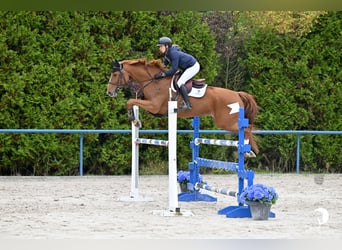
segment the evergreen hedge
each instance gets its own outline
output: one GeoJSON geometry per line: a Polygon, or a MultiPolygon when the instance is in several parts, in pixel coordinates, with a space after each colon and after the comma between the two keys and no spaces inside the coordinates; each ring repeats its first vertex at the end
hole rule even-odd
{"type": "MultiPolygon", "coordinates": [[[[198,77],[207,79],[209,84],[226,86],[227,82],[221,83],[217,80],[225,77],[218,75],[221,69],[215,34],[202,17],[204,13],[188,11],[175,12],[93,11],[0,11],[0,128],[15,129],[130,129],[125,103],[130,94],[123,90],[115,100],[105,94],[112,59],[123,59],[144,58],[149,59],[162,58],[157,49],[156,42],[160,36],[170,36],[183,50],[196,55],[202,67],[198,77]]],[[[255,96],[262,110],[256,122],[260,129],[279,129],[342,130],[341,47],[341,12],[331,12],[317,19],[312,31],[300,37],[280,34],[273,30],[255,28],[251,36],[245,39],[243,44],[237,44],[242,59],[238,74],[248,75],[242,88],[255,96]]],[[[0,133],[0,175],[77,175],[79,163],[79,137],[75,134],[18,134],[0,133]]],[[[131,142],[128,134],[86,134],[84,141],[84,174],[130,174],[131,142]]],[[[302,140],[302,166],[305,171],[341,171],[341,136],[306,136],[302,140]]],[[[248,160],[247,165],[252,168],[293,171],[295,164],[295,137],[273,135],[269,136],[258,136],[261,153],[257,158],[248,160]]],[[[142,173],[167,173],[167,151],[153,146],[142,146],[140,150],[142,173]]],[[[187,163],[192,159],[189,144],[192,135],[181,135],[178,139],[179,169],[187,169],[187,163]]],[[[144,129],[167,129],[167,118],[156,118],[141,109],[144,129]]],[[[204,148],[200,151],[208,158],[225,160],[229,157],[235,157],[233,150],[204,148]]],[[[206,117],[201,120],[201,129],[215,129],[211,117],[206,117]]],[[[191,119],[178,119],[178,129],[191,129],[191,119]]]]}

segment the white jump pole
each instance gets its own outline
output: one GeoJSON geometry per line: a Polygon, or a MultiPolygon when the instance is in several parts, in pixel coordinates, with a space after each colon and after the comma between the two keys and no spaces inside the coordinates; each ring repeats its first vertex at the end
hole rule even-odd
{"type": "MultiPolygon", "coordinates": [[[[169,174],[169,207],[167,211],[163,211],[157,210],[153,211],[154,215],[156,213],[165,216],[172,216],[176,215],[187,216],[191,216],[193,215],[191,211],[180,211],[178,200],[177,175],[177,117],[178,105],[177,101],[171,101],[171,88],[170,91],[170,98],[168,104],[168,141],[151,139],[145,139],[139,138],[139,127],[137,127],[132,123],[132,155],[131,190],[129,197],[123,197],[119,200],[130,201],[152,201],[153,199],[149,198],[145,198],[140,196],[138,187],[139,183],[139,143],[163,146],[168,146],[169,174]]],[[[133,106],[133,110],[135,118],[139,120],[139,106],[133,106]]]]}
{"type": "MultiPolygon", "coordinates": [[[[132,160],[131,185],[131,189],[130,196],[133,197],[139,197],[139,191],[138,187],[139,183],[139,145],[135,142],[136,138],[139,138],[139,128],[132,123],[131,125],[132,129],[132,160]]],[[[139,107],[137,106],[133,106],[133,110],[134,116],[138,121],[139,119],[139,107]]]]}
{"type": "Polygon", "coordinates": [[[168,168],[169,182],[169,206],[168,211],[162,210],[154,210],[153,213],[158,214],[164,216],[191,216],[193,215],[191,211],[185,210],[186,211],[180,209],[178,201],[177,175],[177,122],[178,102],[171,100],[172,96],[172,92],[170,88],[169,91],[168,114],[168,158],[169,164],[168,168]]]}
{"type": "MultiPolygon", "coordinates": [[[[132,162],[131,173],[131,189],[129,197],[120,197],[119,200],[124,201],[153,201],[153,199],[148,197],[144,197],[139,194],[139,143],[136,142],[137,138],[139,138],[139,127],[137,127],[132,121],[131,129],[132,127],[132,153],[131,158],[132,162]]],[[[139,106],[134,105],[133,108],[134,115],[137,120],[139,120],[139,106]]]]}
{"type": "Polygon", "coordinates": [[[177,177],[177,101],[169,101],[168,104],[168,140],[169,144],[168,148],[169,166],[169,208],[170,212],[175,212],[179,213],[180,211],[178,200],[177,177]]]}

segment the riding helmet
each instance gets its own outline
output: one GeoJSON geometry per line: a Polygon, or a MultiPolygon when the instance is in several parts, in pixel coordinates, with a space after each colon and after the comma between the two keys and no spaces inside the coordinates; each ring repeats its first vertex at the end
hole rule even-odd
{"type": "Polygon", "coordinates": [[[172,40],[168,37],[161,37],[161,39],[160,37],[157,45],[158,47],[162,45],[168,45],[170,48],[172,45],[172,40]]]}

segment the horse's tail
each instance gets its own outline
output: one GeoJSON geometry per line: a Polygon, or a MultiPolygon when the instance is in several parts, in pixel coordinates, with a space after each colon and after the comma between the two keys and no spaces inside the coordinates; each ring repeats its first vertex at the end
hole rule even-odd
{"type": "Polygon", "coordinates": [[[248,118],[249,122],[249,128],[246,132],[246,136],[250,139],[250,143],[252,148],[256,154],[260,151],[259,150],[252,132],[255,129],[254,124],[254,119],[258,113],[259,112],[259,108],[253,96],[245,92],[240,91],[238,93],[244,104],[246,118],[248,118]]]}
{"type": "Polygon", "coordinates": [[[252,125],[254,124],[254,119],[258,113],[259,112],[259,108],[253,96],[245,92],[240,91],[238,93],[242,100],[244,104],[245,111],[245,115],[249,120],[249,124],[252,125]]]}

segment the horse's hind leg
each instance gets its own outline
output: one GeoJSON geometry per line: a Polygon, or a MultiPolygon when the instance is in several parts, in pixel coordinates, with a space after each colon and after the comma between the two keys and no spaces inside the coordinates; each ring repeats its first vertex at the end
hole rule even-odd
{"type": "MultiPolygon", "coordinates": [[[[224,116],[218,116],[214,117],[214,120],[217,126],[222,129],[233,132],[237,132],[239,131],[238,124],[238,116],[237,114],[233,114],[233,115],[226,119],[221,118],[224,116]]],[[[248,152],[246,156],[253,157],[259,152],[259,150],[256,143],[250,127],[244,129],[245,135],[245,140],[248,140],[248,142],[251,146],[251,147],[254,152],[251,151],[248,155],[248,152]]]]}
{"type": "Polygon", "coordinates": [[[259,152],[259,150],[253,134],[252,133],[251,128],[249,127],[245,129],[245,139],[248,139],[249,140],[249,144],[250,144],[253,151],[250,152],[250,157],[255,157],[259,152]]]}

